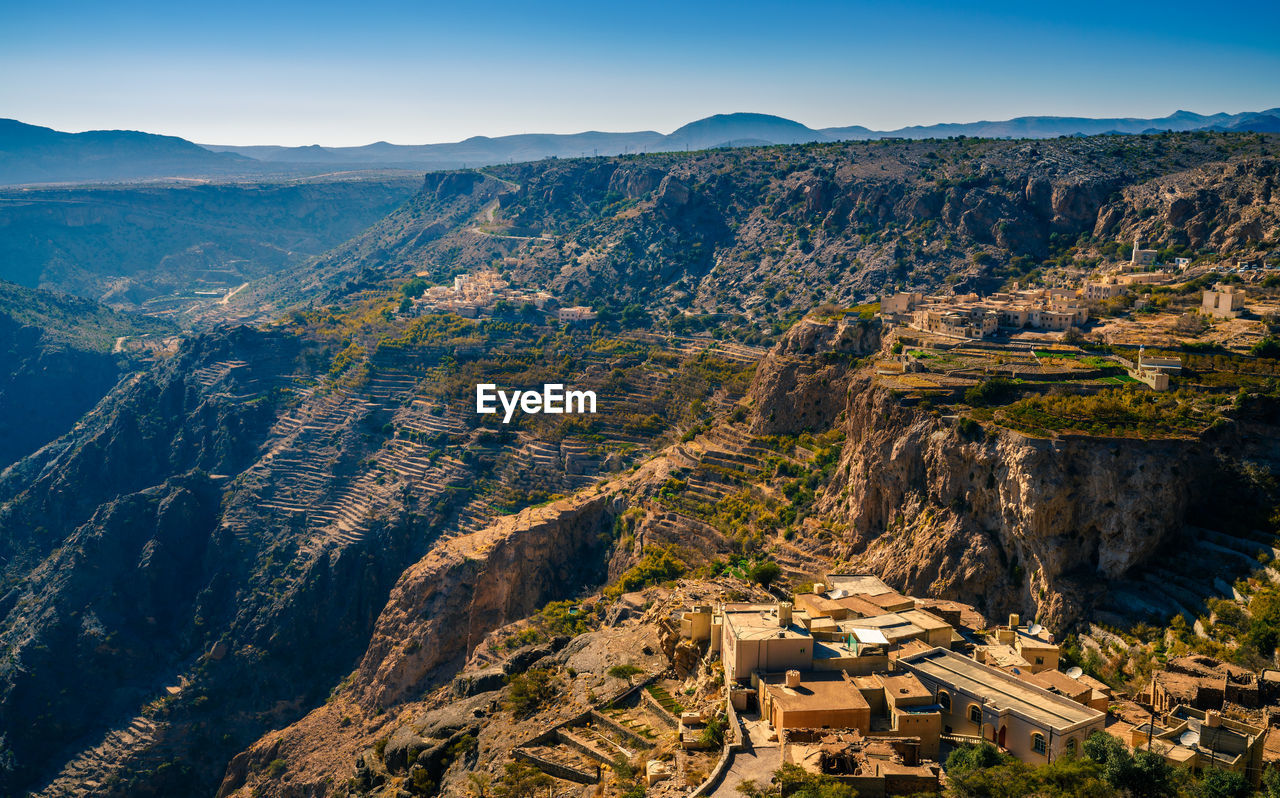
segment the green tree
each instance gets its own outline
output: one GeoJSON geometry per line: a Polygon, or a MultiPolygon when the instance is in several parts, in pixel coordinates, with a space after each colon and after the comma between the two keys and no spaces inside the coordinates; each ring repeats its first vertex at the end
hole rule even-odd
{"type": "Polygon", "coordinates": [[[776,562],[770,561],[764,561],[756,564],[751,570],[750,575],[753,580],[766,588],[781,575],[781,568],[776,562]]]}
{"type": "Polygon", "coordinates": [[[1251,793],[1250,785],[1242,773],[1216,768],[1210,768],[1205,770],[1201,778],[1194,788],[1193,793],[1197,798],[1247,798],[1251,793]]]}
{"type": "Polygon", "coordinates": [[[1262,793],[1267,798],[1280,798],[1280,767],[1272,766],[1264,771],[1262,779],[1262,793]]]}
{"type": "Polygon", "coordinates": [[[1011,755],[1001,753],[994,744],[985,741],[981,744],[961,746],[952,751],[945,764],[945,768],[948,774],[957,775],[962,775],[978,769],[985,769],[1015,761],[1011,755]]]}
{"type": "Polygon", "coordinates": [[[1103,778],[1114,788],[1125,791],[1134,798],[1165,798],[1177,795],[1178,774],[1160,755],[1145,751],[1131,753],[1123,743],[1114,737],[1103,732],[1095,732],[1084,743],[1083,750],[1086,758],[1100,765],[1103,778]]]}
{"type": "Polygon", "coordinates": [[[1250,349],[1250,353],[1256,357],[1274,359],[1280,359],[1280,340],[1272,336],[1267,336],[1259,341],[1250,349]]]}
{"type": "Polygon", "coordinates": [[[1017,387],[1015,383],[1005,378],[994,377],[966,390],[964,396],[964,401],[971,406],[980,407],[1002,404],[1010,400],[1016,393],[1017,387]]]}

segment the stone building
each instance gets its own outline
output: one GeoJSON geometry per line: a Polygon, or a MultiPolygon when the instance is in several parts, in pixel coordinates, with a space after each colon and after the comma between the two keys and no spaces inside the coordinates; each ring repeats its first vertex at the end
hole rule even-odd
{"type": "Polygon", "coordinates": [[[1003,670],[985,665],[945,649],[938,648],[897,660],[899,665],[916,676],[932,692],[941,710],[944,733],[981,737],[1002,747],[1024,762],[1036,764],[1079,752],[1085,739],[1095,731],[1104,731],[1105,713],[1024,681],[1003,670]]]}
{"type": "Polygon", "coordinates": [[[1213,290],[1207,290],[1203,292],[1201,313],[1217,318],[1235,318],[1243,314],[1245,294],[1241,289],[1231,285],[1217,284],[1213,290]]]}

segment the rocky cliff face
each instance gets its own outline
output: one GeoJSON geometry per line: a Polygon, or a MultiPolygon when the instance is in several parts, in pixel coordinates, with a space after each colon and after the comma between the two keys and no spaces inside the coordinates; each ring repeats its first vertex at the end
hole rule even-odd
{"type": "Polygon", "coordinates": [[[1205,474],[1215,471],[1218,452],[1232,446],[1233,431],[1215,432],[1211,439],[1156,440],[1073,437],[1039,439],[991,425],[975,434],[878,386],[872,373],[830,353],[844,351],[863,352],[880,339],[871,331],[851,342],[849,323],[798,323],[761,364],[753,390],[753,427],[758,433],[775,434],[838,430],[845,435],[840,459],[818,502],[818,515],[845,528],[836,558],[871,569],[904,592],[970,601],[994,615],[1017,611],[1063,629],[1085,615],[1106,592],[1107,583],[1144,564],[1177,537],[1204,499],[1205,474]]]}
{"type": "Polygon", "coordinates": [[[379,617],[370,646],[356,671],[361,702],[372,707],[397,704],[443,677],[450,678],[485,636],[499,626],[530,615],[547,602],[605,581],[607,554],[612,544],[611,523],[625,503],[613,493],[597,493],[530,510],[505,518],[477,535],[439,547],[404,573],[379,617]]]}
{"type": "Polygon", "coordinates": [[[843,454],[821,504],[822,513],[847,524],[846,556],[867,565],[896,587],[915,594],[955,598],[977,604],[994,616],[1016,611],[1063,629],[1082,616],[1110,582],[1145,562],[1181,533],[1190,503],[1196,499],[1198,480],[1211,459],[1211,447],[1197,440],[1036,439],[993,426],[977,440],[966,438],[952,423],[903,404],[863,375],[849,388],[843,429],[848,433],[843,454]]]}
{"type": "Polygon", "coordinates": [[[1105,206],[1098,215],[1094,230],[1095,236],[1114,236],[1130,242],[1136,236],[1147,246],[1161,242],[1184,245],[1194,250],[1209,248],[1223,253],[1243,249],[1248,252],[1259,242],[1275,240],[1280,233],[1280,192],[1276,189],[1280,174],[1280,164],[1274,158],[1253,156],[1232,162],[1207,164],[1126,188],[1119,197],[1105,206]]]}
{"type": "Polygon", "coordinates": [[[1267,172],[1276,155],[1277,140],[1240,135],[1184,135],[1019,141],[960,140],[869,142],[552,161],[489,167],[471,195],[499,199],[479,225],[470,217],[455,219],[456,229],[443,230],[439,186],[430,186],[394,220],[409,236],[377,228],[352,250],[367,253],[389,273],[440,272],[485,266],[501,255],[514,279],[572,296],[707,313],[731,313],[768,323],[787,311],[803,311],[824,300],[853,304],[895,286],[931,288],[950,275],[959,289],[989,290],[1091,234],[1129,236],[1138,220],[1151,240],[1164,247],[1193,234],[1197,242],[1249,250],[1268,235],[1269,222],[1253,222],[1269,199],[1267,172]],[[1169,185],[1183,201],[1162,215],[1169,185]]]}
{"type": "MultiPolygon", "coordinates": [[[[232,795],[276,758],[289,763],[289,791],[315,792],[339,774],[350,772],[357,757],[397,714],[382,717],[385,708],[402,714],[407,703],[420,700],[428,691],[453,677],[489,632],[505,624],[529,616],[547,602],[571,595],[605,580],[608,556],[613,544],[612,522],[627,504],[616,486],[507,516],[484,530],[444,542],[406,571],[395,586],[377,622],[369,647],[345,691],[285,730],[267,737],[232,761],[219,794],[232,795]]],[[[274,780],[260,781],[256,794],[274,794],[286,788],[274,780]]],[[[648,468],[641,470],[641,482],[650,477],[648,468]]]]}
{"type": "Polygon", "coordinates": [[[789,434],[828,427],[845,408],[847,388],[855,372],[851,365],[857,358],[877,352],[880,347],[880,325],[878,321],[847,320],[831,323],[806,318],[798,322],[761,362],[754,376],[750,393],[753,403],[752,431],[758,434],[789,434]]]}

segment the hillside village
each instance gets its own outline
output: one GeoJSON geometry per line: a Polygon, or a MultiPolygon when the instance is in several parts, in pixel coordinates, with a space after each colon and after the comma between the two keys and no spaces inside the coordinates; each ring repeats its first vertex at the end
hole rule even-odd
{"type": "MultiPolygon", "coordinates": [[[[955,749],[985,742],[1033,767],[1081,755],[1090,736],[1102,734],[1129,750],[1152,752],[1171,765],[1199,773],[1215,768],[1239,773],[1256,789],[1268,764],[1280,761],[1280,670],[1251,671],[1201,655],[1170,659],[1137,694],[1127,694],[1067,663],[1063,642],[1053,631],[1015,615],[993,623],[965,603],[903,595],[871,574],[843,573],[764,602],[732,600],[739,592],[717,582],[722,601],[705,601],[707,585],[679,584],[621,596],[621,606],[644,609],[643,620],[659,627],[668,668],[628,668],[630,687],[516,745],[511,760],[544,772],[549,794],[586,795],[621,772],[637,772],[649,796],[737,796],[747,780],[764,787],[777,770],[788,765],[853,786],[861,797],[937,793],[948,781],[942,765],[955,749]],[[682,604],[680,599],[701,594],[703,603],[682,604]]],[[[531,646],[533,667],[542,668],[557,657],[551,648],[531,646]]],[[[618,651],[622,663],[642,660],[618,651]]]]}
{"type": "Polygon", "coordinates": [[[1178,386],[1185,362],[1184,350],[1250,355],[1271,342],[1276,319],[1280,318],[1280,269],[1234,259],[1225,262],[1193,264],[1181,256],[1164,265],[1155,263],[1156,250],[1142,249],[1135,239],[1129,260],[1088,270],[1061,268],[1043,276],[1043,285],[1023,288],[1015,280],[1011,289],[987,295],[896,293],[871,306],[892,333],[894,356],[882,359],[877,368],[888,383],[914,394],[945,393],[975,376],[1002,376],[1031,383],[1095,386],[1141,383],[1158,392],[1178,386]]]}

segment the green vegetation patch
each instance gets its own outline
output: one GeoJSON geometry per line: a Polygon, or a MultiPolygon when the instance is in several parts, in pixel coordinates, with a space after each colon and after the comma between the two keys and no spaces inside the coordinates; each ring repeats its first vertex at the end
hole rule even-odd
{"type": "Polygon", "coordinates": [[[1064,433],[1116,437],[1162,438],[1195,436],[1204,431],[1218,416],[1216,412],[1198,407],[1194,401],[1174,393],[1157,394],[1123,389],[1108,389],[1092,396],[1054,395],[1026,397],[994,413],[996,423],[1017,431],[1040,436],[1064,433]]]}

